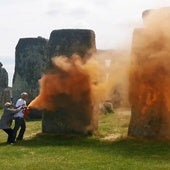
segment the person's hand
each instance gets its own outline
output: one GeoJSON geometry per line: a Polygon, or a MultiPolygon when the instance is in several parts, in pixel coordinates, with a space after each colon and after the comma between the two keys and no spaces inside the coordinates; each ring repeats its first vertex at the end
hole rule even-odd
{"type": "Polygon", "coordinates": [[[25,106],[21,106],[21,109],[25,110],[27,107],[25,106]]]}

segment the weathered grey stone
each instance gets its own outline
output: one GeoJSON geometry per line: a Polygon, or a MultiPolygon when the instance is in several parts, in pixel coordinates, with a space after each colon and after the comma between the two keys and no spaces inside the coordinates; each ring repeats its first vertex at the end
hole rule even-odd
{"type": "Polygon", "coordinates": [[[91,50],[92,50],[92,52],[96,51],[95,36],[95,35],[94,31],[90,30],[80,29],[63,29],[59,30],[55,30],[51,32],[49,40],[47,46],[47,54],[49,58],[51,58],[55,56],[65,55],[68,57],[69,57],[75,53],[81,56],[81,57],[85,57],[88,51],[91,50]]]}
{"type": "Polygon", "coordinates": [[[45,69],[47,65],[46,48],[47,40],[43,38],[39,37],[37,38],[21,38],[18,43],[16,47],[15,58],[15,70],[13,78],[13,99],[15,103],[18,98],[19,98],[21,93],[25,90],[29,95],[29,100],[28,102],[32,101],[38,94],[39,92],[39,82],[38,82],[45,69]]]}
{"type": "Polygon", "coordinates": [[[8,87],[8,74],[5,68],[3,68],[3,65],[0,61],[0,108],[2,108],[5,102],[10,101],[10,95],[7,94],[7,90],[6,90],[8,87]]]}
{"type": "MultiPolygon", "coordinates": [[[[55,101],[59,107],[54,112],[44,111],[43,115],[42,126],[42,131],[46,133],[69,134],[74,133],[85,134],[89,134],[93,133],[93,132],[96,127],[94,123],[93,117],[92,102],[90,98],[91,92],[90,88],[87,84],[87,89],[83,89],[83,90],[79,92],[79,95],[82,99],[76,102],[76,101],[72,99],[71,95],[63,93],[55,95],[55,101]]],[[[87,58],[91,56],[96,50],[95,41],[95,34],[92,30],[70,29],[65,29],[61,30],[56,30],[52,31],[47,47],[47,52],[49,60],[50,59],[55,56],[64,55],[69,57],[75,53],[80,55],[83,58],[87,58]]],[[[53,68],[50,62],[49,67],[52,71],[57,72],[56,68],[53,68]]],[[[86,76],[84,83],[89,83],[86,76]]],[[[60,74],[59,72],[56,74],[60,74]]],[[[62,73],[61,76],[62,78],[62,73]]]]}

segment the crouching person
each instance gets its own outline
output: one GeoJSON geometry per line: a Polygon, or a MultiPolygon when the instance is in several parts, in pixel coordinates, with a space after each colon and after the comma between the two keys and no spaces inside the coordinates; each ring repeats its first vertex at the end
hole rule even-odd
{"type": "Polygon", "coordinates": [[[11,127],[13,119],[14,114],[18,112],[24,108],[20,107],[16,109],[13,106],[10,102],[6,102],[4,106],[3,113],[0,120],[0,129],[1,129],[7,133],[8,135],[7,142],[8,144],[12,144],[14,143],[14,139],[13,130],[11,127]]]}

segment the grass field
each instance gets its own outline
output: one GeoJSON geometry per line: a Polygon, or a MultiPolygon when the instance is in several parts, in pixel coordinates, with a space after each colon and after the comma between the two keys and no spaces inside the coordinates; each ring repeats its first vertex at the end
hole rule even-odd
{"type": "Polygon", "coordinates": [[[20,143],[17,143],[13,145],[6,145],[6,135],[1,129],[0,134],[0,170],[170,170],[170,141],[157,141],[137,140],[126,138],[130,115],[128,110],[122,110],[118,109],[114,114],[101,115],[99,121],[99,131],[96,135],[89,137],[77,137],[46,135],[41,133],[41,120],[27,121],[27,129],[25,135],[25,140],[20,143]]]}

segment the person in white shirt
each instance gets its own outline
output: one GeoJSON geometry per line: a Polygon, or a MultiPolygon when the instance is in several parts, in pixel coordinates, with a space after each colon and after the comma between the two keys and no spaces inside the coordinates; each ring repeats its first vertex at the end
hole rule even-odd
{"type": "MultiPolygon", "coordinates": [[[[24,109],[21,110],[17,113],[14,116],[15,123],[13,131],[14,134],[13,134],[15,141],[19,141],[23,140],[23,137],[26,129],[26,125],[24,117],[24,109]],[[17,136],[18,129],[19,131],[18,135],[17,136]]],[[[17,100],[16,104],[16,108],[20,107],[21,105],[24,108],[28,107],[27,106],[27,103],[26,102],[28,98],[28,93],[24,92],[22,94],[21,92],[21,97],[17,100]]]]}

